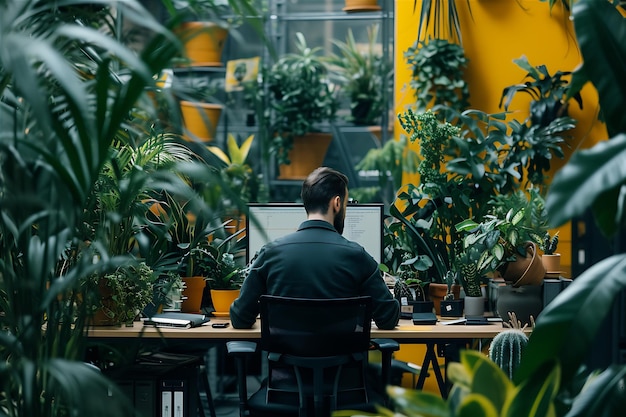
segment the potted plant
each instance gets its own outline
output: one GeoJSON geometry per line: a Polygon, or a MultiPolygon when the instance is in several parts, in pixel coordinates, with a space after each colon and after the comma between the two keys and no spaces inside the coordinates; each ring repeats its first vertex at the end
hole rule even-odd
{"type": "Polygon", "coordinates": [[[182,60],[183,65],[209,67],[222,65],[221,58],[223,49],[230,30],[241,24],[245,20],[252,23],[257,30],[261,30],[258,12],[250,0],[163,0],[166,10],[173,19],[170,24],[185,46],[185,53],[182,60]]]}
{"type": "MultiPolygon", "coordinates": [[[[453,289],[457,274],[451,270],[446,273],[446,277],[447,293],[443,299],[440,303],[440,315],[443,317],[458,317],[463,315],[464,300],[459,298],[455,296],[453,289]]],[[[466,292],[467,295],[467,289],[466,292]]]]}
{"type": "Polygon", "coordinates": [[[136,264],[118,266],[114,271],[103,274],[92,274],[84,285],[97,287],[97,291],[86,290],[85,294],[97,294],[93,300],[88,301],[90,310],[93,314],[91,321],[94,325],[119,325],[123,324],[132,326],[132,322],[136,319],[146,306],[153,302],[155,275],[154,271],[143,262],[136,264]]]}
{"type": "Polygon", "coordinates": [[[465,295],[464,302],[464,310],[466,316],[482,316],[484,313],[484,308],[485,302],[482,290],[482,278],[489,271],[487,265],[479,263],[482,254],[481,250],[475,246],[465,247],[459,252],[456,262],[458,273],[458,277],[464,290],[465,295]]]}
{"type": "Polygon", "coordinates": [[[241,230],[224,238],[214,235],[210,244],[202,248],[198,248],[194,256],[197,256],[198,261],[198,265],[204,272],[210,291],[210,302],[214,311],[211,313],[215,316],[228,316],[231,303],[239,296],[240,289],[247,273],[245,267],[242,263],[242,258],[239,253],[242,248],[242,241],[237,239],[246,230],[241,230]]]}
{"type": "Polygon", "coordinates": [[[387,109],[386,101],[389,100],[392,88],[392,67],[377,50],[377,44],[379,25],[372,25],[367,28],[367,44],[365,48],[360,48],[355,39],[352,31],[349,27],[345,42],[333,40],[333,44],[339,49],[340,55],[333,54],[329,58],[333,74],[337,76],[340,92],[347,95],[350,101],[351,116],[347,119],[357,125],[374,125],[379,124],[381,113],[387,109]]]}
{"type": "Polygon", "coordinates": [[[212,142],[216,137],[216,132],[224,107],[217,98],[217,94],[223,87],[223,80],[213,79],[205,75],[192,73],[175,75],[172,85],[172,92],[178,100],[180,109],[182,133],[185,140],[189,142],[198,142],[204,145],[208,142],[212,142]]]}
{"type": "Polygon", "coordinates": [[[321,48],[311,48],[307,45],[304,35],[298,31],[296,35],[296,52],[283,55],[264,73],[263,83],[268,92],[268,106],[272,115],[270,152],[275,154],[281,170],[280,178],[304,178],[314,169],[321,165],[332,137],[326,133],[320,133],[322,123],[334,120],[338,104],[335,89],[330,81],[328,65],[320,54],[321,48]],[[292,171],[298,168],[298,172],[292,171]]]}
{"type": "Polygon", "coordinates": [[[558,230],[552,237],[549,232],[546,232],[542,242],[541,248],[543,252],[542,261],[546,270],[546,277],[559,277],[560,273],[560,260],[561,256],[559,253],[555,253],[558,245],[559,235],[558,237],[558,230]]]}

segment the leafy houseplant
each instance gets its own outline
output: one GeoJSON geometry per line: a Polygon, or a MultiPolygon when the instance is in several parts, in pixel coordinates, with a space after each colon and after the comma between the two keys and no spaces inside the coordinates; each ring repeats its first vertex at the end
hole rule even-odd
{"type": "Polygon", "coordinates": [[[309,48],[303,34],[299,32],[296,35],[296,52],[283,55],[264,73],[264,84],[268,91],[268,103],[272,116],[270,131],[274,133],[269,150],[277,156],[277,161],[281,164],[286,164],[290,162],[290,152],[293,148],[294,138],[302,136],[319,129],[318,124],[331,121],[335,118],[338,104],[334,87],[330,82],[328,64],[320,55],[321,47],[309,48]]]}
{"type": "Polygon", "coordinates": [[[579,92],[574,92],[569,97],[570,84],[567,78],[572,73],[559,71],[551,75],[545,65],[533,66],[529,63],[526,56],[513,60],[519,67],[527,71],[526,82],[509,86],[504,89],[501,97],[500,104],[507,112],[514,96],[518,93],[527,93],[531,98],[529,116],[527,120],[521,123],[514,121],[510,123],[512,142],[512,152],[518,154],[516,158],[520,160],[522,169],[517,170],[522,176],[526,173],[529,182],[543,188],[546,184],[545,172],[550,171],[550,162],[553,156],[564,157],[562,146],[566,141],[568,132],[575,127],[576,121],[568,116],[568,107],[569,99],[573,98],[582,110],[582,98],[579,92]]]}
{"type": "MultiPolygon", "coordinates": [[[[155,276],[155,272],[142,261],[137,265],[124,265],[117,268],[113,272],[102,275],[95,274],[90,277],[87,284],[98,287],[97,296],[91,307],[94,314],[93,323],[97,325],[106,324],[125,324],[132,323],[142,310],[153,301],[155,276]]],[[[88,295],[93,291],[87,291],[88,295]]]]}
{"type": "Polygon", "coordinates": [[[580,92],[573,92],[572,96],[568,95],[570,84],[566,77],[570,76],[572,72],[564,71],[558,71],[551,75],[545,65],[533,66],[529,63],[525,55],[513,61],[519,67],[527,72],[526,77],[528,81],[503,88],[500,104],[507,111],[514,96],[518,93],[527,93],[532,99],[530,106],[530,121],[531,125],[547,126],[556,119],[568,115],[568,103],[570,98],[574,99],[582,110],[583,103],[580,92]]]}
{"type": "Polygon", "coordinates": [[[339,77],[340,92],[347,94],[350,100],[351,115],[350,120],[359,125],[373,125],[377,124],[382,112],[386,110],[386,102],[389,98],[392,87],[392,70],[391,66],[376,49],[379,27],[378,25],[373,25],[367,28],[368,38],[367,48],[363,49],[358,47],[351,29],[349,28],[345,43],[334,39],[333,43],[339,50],[341,55],[333,55],[329,58],[329,62],[333,67],[333,73],[339,77]]]}
{"type": "Polygon", "coordinates": [[[404,56],[412,72],[412,78],[409,85],[415,93],[417,110],[422,111],[438,105],[444,105],[459,111],[467,109],[469,105],[469,87],[463,78],[463,73],[468,61],[461,46],[443,39],[430,39],[426,41],[419,41],[405,52],[404,56]]]}

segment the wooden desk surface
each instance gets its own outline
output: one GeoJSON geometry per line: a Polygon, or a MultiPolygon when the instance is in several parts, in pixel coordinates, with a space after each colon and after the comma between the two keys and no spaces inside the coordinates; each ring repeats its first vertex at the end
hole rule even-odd
{"type": "MultiPolygon", "coordinates": [[[[87,334],[91,338],[100,338],[109,339],[142,337],[147,338],[186,339],[243,340],[252,340],[260,338],[260,327],[258,322],[250,329],[233,329],[232,326],[222,329],[210,327],[212,323],[228,321],[224,318],[211,318],[211,321],[200,327],[188,329],[184,329],[144,327],[141,322],[135,322],[133,327],[92,327],[87,334]]],[[[392,330],[381,330],[372,324],[371,338],[390,338],[402,342],[413,343],[430,339],[451,339],[492,338],[504,329],[501,322],[496,322],[485,325],[475,325],[453,324],[445,325],[440,322],[435,325],[414,325],[411,320],[402,319],[397,327],[392,330]]]]}

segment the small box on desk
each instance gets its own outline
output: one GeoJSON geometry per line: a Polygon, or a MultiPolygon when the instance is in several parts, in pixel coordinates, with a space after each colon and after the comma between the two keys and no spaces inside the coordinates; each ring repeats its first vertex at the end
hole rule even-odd
{"type": "Polygon", "coordinates": [[[414,313],[433,313],[434,303],[431,301],[419,301],[406,301],[407,304],[401,305],[401,318],[406,319],[412,319],[414,313]]]}
{"type": "Polygon", "coordinates": [[[440,308],[440,313],[442,317],[461,317],[463,314],[463,310],[464,304],[462,299],[450,300],[445,300],[445,299],[441,301],[440,308]]]}

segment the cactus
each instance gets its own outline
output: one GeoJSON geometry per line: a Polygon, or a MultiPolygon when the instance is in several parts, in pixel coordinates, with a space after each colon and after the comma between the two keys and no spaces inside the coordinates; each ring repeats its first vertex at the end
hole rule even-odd
{"type": "Polygon", "coordinates": [[[505,373],[512,380],[513,374],[521,362],[521,358],[528,341],[526,334],[520,329],[513,328],[503,331],[494,337],[489,348],[489,356],[505,373]]]}
{"type": "MultiPolygon", "coordinates": [[[[524,331],[529,324],[527,323],[523,325],[517,318],[515,312],[509,312],[509,321],[502,324],[509,329],[498,334],[492,341],[489,348],[489,358],[498,365],[511,380],[515,371],[520,364],[522,355],[528,341],[528,338],[524,331]]],[[[530,326],[535,327],[534,318],[531,314],[530,319],[530,326]]]]}

